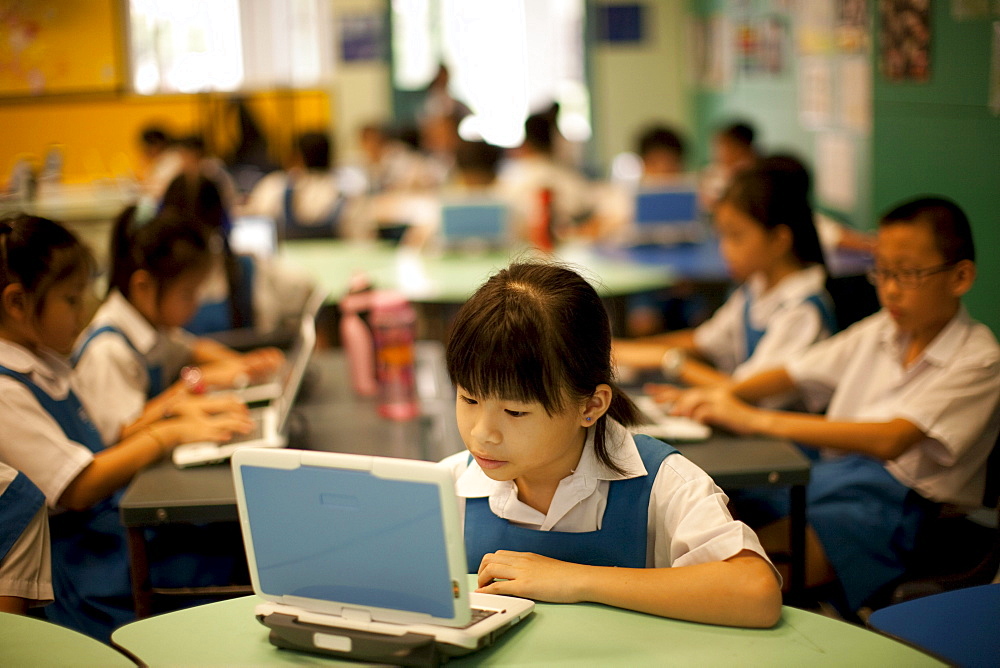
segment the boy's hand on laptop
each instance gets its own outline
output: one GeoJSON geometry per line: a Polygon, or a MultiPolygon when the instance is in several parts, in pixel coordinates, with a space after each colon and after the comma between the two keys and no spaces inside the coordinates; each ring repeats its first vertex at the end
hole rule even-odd
{"type": "Polygon", "coordinates": [[[588,566],[558,560],[533,553],[501,550],[484,555],[478,574],[478,592],[515,596],[550,602],[570,603],[583,601],[576,585],[581,582],[588,566]]]}

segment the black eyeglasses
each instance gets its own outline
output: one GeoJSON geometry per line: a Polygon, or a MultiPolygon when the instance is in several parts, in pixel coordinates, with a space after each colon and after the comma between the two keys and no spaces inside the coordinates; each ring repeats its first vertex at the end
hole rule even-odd
{"type": "Polygon", "coordinates": [[[947,270],[953,267],[956,263],[945,263],[934,267],[919,269],[905,269],[893,271],[876,267],[869,270],[867,276],[869,282],[875,285],[882,284],[892,279],[901,287],[907,289],[918,288],[927,277],[947,270]]]}

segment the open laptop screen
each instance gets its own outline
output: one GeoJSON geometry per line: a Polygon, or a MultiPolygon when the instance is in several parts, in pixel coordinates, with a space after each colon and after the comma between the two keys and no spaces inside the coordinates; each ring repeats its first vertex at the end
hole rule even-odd
{"type": "Polygon", "coordinates": [[[676,223],[691,223],[698,220],[697,193],[693,190],[675,189],[677,190],[645,190],[637,193],[635,203],[635,221],[639,226],[648,225],[658,225],[676,223]]]}
{"type": "Polygon", "coordinates": [[[243,465],[242,476],[253,552],[261,594],[272,596],[294,596],[352,605],[410,611],[447,619],[453,616],[455,603],[448,567],[439,488],[431,483],[382,479],[369,472],[302,466],[289,470],[243,465]]]}
{"type": "Polygon", "coordinates": [[[442,221],[442,232],[446,242],[459,242],[476,239],[491,242],[502,242],[506,234],[508,211],[506,204],[487,200],[477,201],[448,202],[444,204],[441,211],[442,221]]]}

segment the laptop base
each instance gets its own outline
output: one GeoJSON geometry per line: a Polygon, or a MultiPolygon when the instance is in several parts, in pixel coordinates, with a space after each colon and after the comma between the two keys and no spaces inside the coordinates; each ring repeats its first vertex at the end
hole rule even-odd
{"type": "Polygon", "coordinates": [[[499,629],[483,638],[481,646],[472,649],[440,642],[432,635],[409,632],[397,636],[352,629],[334,628],[300,621],[295,616],[275,612],[268,614],[257,614],[257,620],[270,629],[269,642],[276,647],[370,662],[407,666],[437,666],[453,657],[463,655],[492,644],[495,637],[500,635],[504,629],[499,629]]]}

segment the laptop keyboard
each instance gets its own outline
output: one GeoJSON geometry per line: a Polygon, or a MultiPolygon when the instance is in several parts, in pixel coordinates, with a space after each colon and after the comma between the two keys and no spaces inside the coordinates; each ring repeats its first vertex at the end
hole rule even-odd
{"type": "Polygon", "coordinates": [[[462,628],[466,629],[478,623],[495,614],[500,611],[495,610],[478,608],[473,607],[471,610],[472,616],[470,622],[462,628]]]}
{"type": "Polygon", "coordinates": [[[234,434],[228,443],[240,443],[262,439],[264,435],[264,421],[261,414],[255,415],[251,411],[251,417],[255,420],[251,431],[245,434],[234,434]]]}

